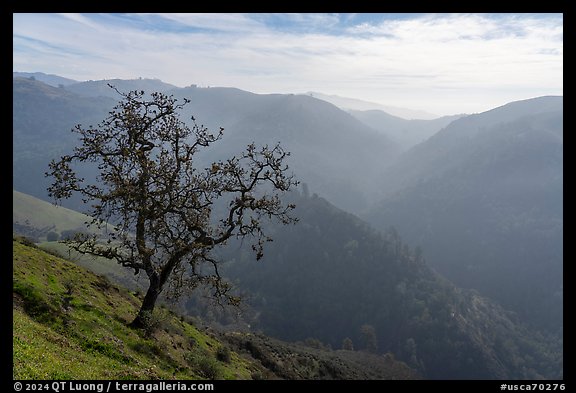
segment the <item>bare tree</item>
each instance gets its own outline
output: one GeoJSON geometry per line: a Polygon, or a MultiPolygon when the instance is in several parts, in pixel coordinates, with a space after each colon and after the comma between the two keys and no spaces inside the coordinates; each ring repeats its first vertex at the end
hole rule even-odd
{"type": "Polygon", "coordinates": [[[207,285],[215,298],[235,305],[239,300],[230,294],[230,286],[220,276],[218,262],[211,253],[215,247],[223,245],[231,238],[254,238],[252,246],[258,260],[263,256],[263,243],[271,239],[264,234],[261,224],[263,218],[276,218],[286,225],[296,221],[289,213],[296,206],[282,203],[279,195],[298,183],[288,174],[284,160],[289,154],[278,144],[272,148],[266,146],[258,148],[252,142],[242,154],[223,161],[218,161],[203,169],[196,168],[194,157],[197,152],[222,138],[222,127],[215,136],[192,119],[192,129],[180,120],[178,113],[189,101],[178,103],[174,97],[155,92],[146,100],[143,90],[122,93],[114,88],[123,98],[98,127],[77,125],[72,131],[78,133],[80,145],[74,148],[73,153],[52,161],[46,176],[54,178],[48,192],[57,202],[78,193],[91,208],[92,226],[102,229],[106,222],[115,224],[114,230],[102,231],[103,235],[80,234],[68,242],[72,248],[82,253],[113,259],[136,274],[143,270],[150,281],[140,310],[130,326],[141,328],[145,326],[159,296],[167,286],[179,293],[181,289],[207,285]],[[96,181],[91,183],[79,177],[73,164],[96,163],[98,170],[96,181]],[[217,216],[216,210],[225,212],[217,216]]]}

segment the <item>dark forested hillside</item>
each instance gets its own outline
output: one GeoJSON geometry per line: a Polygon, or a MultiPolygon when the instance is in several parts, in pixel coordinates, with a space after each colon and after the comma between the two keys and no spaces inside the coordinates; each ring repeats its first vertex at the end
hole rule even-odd
{"type": "Polygon", "coordinates": [[[371,223],[383,229],[392,224],[410,244],[421,246],[430,264],[458,285],[477,289],[483,294],[496,299],[534,324],[559,332],[562,326],[563,216],[563,118],[561,97],[545,97],[538,99],[516,102],[491,111],[457,120],[426,142],[412,149],[387,171],[382,183],[387,196],[365,216],[371,223]]]}
{"type": "Polygon", "coordinates": [[[295,201],[300,222],[296,227],[276,228],[273,232],[275,241],[267,246],[263,262],[250,261],[249,251],[232,247],[226,272],[241,290],[250,294],[247,301],[260,314],[254,322],[265,333],[288,340],[304,340],[310,336],[338,349],[347,337],[352,341],[354,348],[381,353],[390,352],[417,369],[427,378],[559,378],[562,368],[561,343],[551,336],[541,336],[530,331],[512,314],[474,292],[459,289],[438,275],[426,265],[420,252],[407,246],[393,229],[382,235],[357,218],[336,208],[323,199],[314,197],[298,197],[295,201]]]}

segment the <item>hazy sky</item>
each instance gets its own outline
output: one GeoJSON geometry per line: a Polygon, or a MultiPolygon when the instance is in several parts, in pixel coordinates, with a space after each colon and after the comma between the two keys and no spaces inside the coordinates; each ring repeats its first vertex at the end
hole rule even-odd
{"type": "Polygon", "coordinates": [[[190,85],[235,87],[257,93],[301,93],[312,91],[357,98],[388,105],[424,110],[438,115],[481,112],[511,101],[545,95],[563,95],[563,14],[13,14],[13,71],[50,73],[78,80],[121,78],[157,78],[180,87],[190,85]]]}

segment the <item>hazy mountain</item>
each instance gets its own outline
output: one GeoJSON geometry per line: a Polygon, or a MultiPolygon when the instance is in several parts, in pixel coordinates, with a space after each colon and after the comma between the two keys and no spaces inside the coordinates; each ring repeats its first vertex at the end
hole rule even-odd
{"type": "Polygon", "coordinates": [[[393,225],[411,245],[421,245],[430,264],[458,285],[478,289],[482,294],[492,297],[537,325],[558,331],[562,328],[563,292],[563,124],[562,97],[543,97],[529,100],[514,102],[487,112],[456,120],[426,141],[407,152],[386,171],[381,186],[385,193],[384,199],[364,216],[380,229],[393,225]]]}
{"type": "Polygon", "coordinates": [[[94,97],[100,96],[114,98],[112,99],[118,100],[119,94],[109,87],[108,84],[112,85],[122,92],[127,92],[133,90],[143,90],[147,92],[152,92],[156,91],[160,92],[164,92],[175,88],[176,86],[163,82],[158,79],[141,79],[122,80],[120,79],[98,80],[95,81],[91,80],[66,86],[67,90],[83,96],[94,97]]]}
{"type": "Polygon", "coordinates": [[[34,78],[34,80],[40,81],[52,86],[56,87],[63,86],[67,86],[78,82],[78,81],[71,79],[52,74],[47,74],[40,72],[36,72],[32,73],[28,72],[13,72],[13,78],[19,77],[24,78],[34,78]]]}
{"type": "Polygon", "coordinates": [[[177,96],[188,97],[192,102],[183,112],[192,114],[201,122],[213,127],[219,122],[225,129],[224,139],[215,145],[207,158],[231,156],[252,141],[273,145],[280,141],[291,154],[288,163],[300,181],[308,183],[312,192],[325,196],[341,208],[357,212],[369,206],[376,191],[373,179],[379,175],[382,169],[398,155],[398,146],[387,137],[373,130],[333,105],[310,97],[294,95],[258,95],[234,89],[211,89],[190,88],[173,92],[177,96]]]}
{"type": "Polygon", "coordinates": [[[112,98],[98,97],[91,98],[79,96],[65,89],[53,87],[39,81],[25,78],[13,78],[13,186],[16,190],[42,198],[47,198],[47,188],[49,181],[44,176],[51,159],[70,152],[71,147],[76,143],[76,136],[69,131],[77,124],[95,125],[105,118],[115,102],[112,98]]]}
{"type": "Polygon", "coordinates": [[[349,110],[350,114],[370,127],[383,133],[399,144],[405,150],[425,140],[449,124],[453,121],[465,116],[464,114],[460,115],[446,116],[430,120],[407,120],[390,114],[380,110],[367,110],[363,111],[357,110],[349,110]]]}
{"type": "MultiPolygon", "coordinates": [[[[398,155],[398,146],[385,136],[365,125],[347,113],[324,101],[305,96],[285,95],[259,95],[232,88],[190,88],[172,88],[166,92],[178,98],[187,98],[192,101],[181,113],[181,119],[188,120],[192,116],[215,132],[221,127],[225,128],[224,138],[211,149],[198,156],[199,165],[208,165],[217,158],[227,158],[242,151],[251,142],[274,145],[279,142],[292,153],[288,163],[299,180],[309,184],[311,190],[325,196],[342,208],[359,211],[367,207],[376,191],[373,179],[379,175],[383,167],[398,155]]],[[[74,140],[69,131],[76,124],[98,124],[115,104],[115,100],[107,95],[117,94],[105,84],[110,81],[87,82],[73,85],[65,89],[55,89],[36,81],[14,79],[14,163],[15,189],[43,198],[47,184],[43,176],[49,161],[60,152],[70,151],[74,140]],[[82,95],[71,92],[81,86],[82,95]],[[107,91],[106,98],[100,91],[107,91]]],[[[158,84],[166,88],[170,87],[157,80],[114,81],[118,88],[143,89],[158,84]]]]}
{"type": "Polygon", "coordinates": [[[419,119],[430,120],[440,117],[437,115],[420,110],[416,110],[385,105],[367,101],[335,95],[331,95],[315,92],[308,92],[306,95],[329,102],[344,110],[355,110],[359,111],[378,110],[382,111],[394,116],[409,120],[412,119],[419,119]]]}

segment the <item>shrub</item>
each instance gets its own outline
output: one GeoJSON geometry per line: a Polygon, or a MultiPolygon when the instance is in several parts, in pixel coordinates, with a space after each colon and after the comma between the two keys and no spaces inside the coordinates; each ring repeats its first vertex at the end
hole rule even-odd
{"type": "Polygon", "coordinates": [[[53,242],[58,241],[60,236],[58,233],[51,231],[46,235],[47,242],[53,242]]]}
{"type": "Polygon", "coordinates": [[[199,358],[201,359],[198,365],[201,372],[206,378],[213,380],[219,379],[222,373],[221,368],[217,361],[214,358],[207,356],[199,358]]]}
{"type": "Polygon", "coordinates": [[[216,358],[220,361],[224,362],[225,363],[230,363],[231,361],[231,353],[230,349],[226,346],[219,346],[216,353],[216,358]]]}
{"type": "Polygon", "coordinates": [[[251,376],[252,380],[263,380],[267,379],[263,372],[259,370],[255,370],[251,372],[251,376]]]}
{"type": "Polygon", "coordinates": [[[212,357],[208,352],[200,351],[201,352],[196,351],[194,352],[189,352],[185,355],[185,359],[195,371],[199,372],[205,378],[214,380],[222,377],[222,371],[221,367],[215,358],[212,357]]]}
{"type": "Polygon", "coordinates": [[[54,323],[56,320],[58,315],[57,311],[44,296],[43,294],[34,287],[28,284],[16,281],[13,281],[13,291],[22,297],[24,304],[24,309],[27,314],[37,321],[43,323],[54,323]]]}

